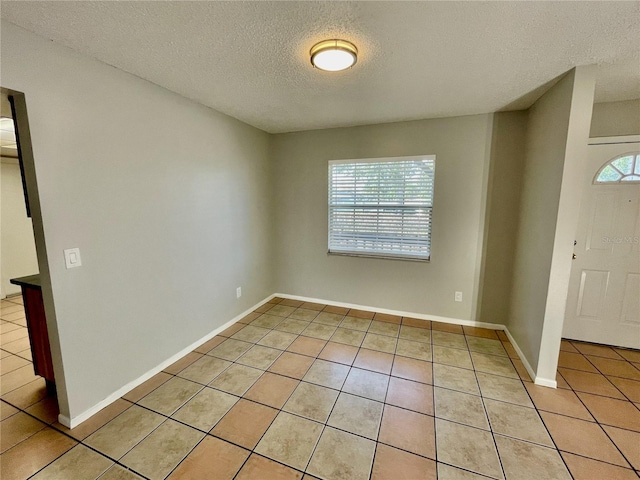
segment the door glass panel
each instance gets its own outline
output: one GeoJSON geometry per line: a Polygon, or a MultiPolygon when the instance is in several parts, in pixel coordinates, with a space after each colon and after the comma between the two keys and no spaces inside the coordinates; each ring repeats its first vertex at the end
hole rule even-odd
{"type": "Polygon", "coordinates": [[[607,165],[600,174],[597,179],[598,182],[616,182],[623,176],[611,166],[607,165]]]}
{"type": "Polygon", "coordinates": [[[613,161],[612,165],[616,168],[622,173],[626,175],[632,173],[633,169],[633,162],[634,156],[626,156],[613,161]]]}
{"type": "Polygon", "coordinates": [[[628,153],[615,157],[601,167],[596,175],[594,183],[598,184],[609,183],[619,183],[623,181],[629,183],[640,183],[640,154],[634,152],[630,154],[628,153]]]}

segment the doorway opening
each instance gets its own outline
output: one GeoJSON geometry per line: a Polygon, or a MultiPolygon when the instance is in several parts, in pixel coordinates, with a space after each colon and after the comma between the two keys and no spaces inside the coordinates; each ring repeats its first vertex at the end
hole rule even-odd
{"type": "Polygon", "coordinates": [[[27,411],[31,408],[47,418],[41,420],[56,421],[58,414],[56,383],[50,345],[48,324],[55,325],[37,187],[25,97],[21,92],[0,88],[0,347],[0,401],[18,409],[27,411]],[[43,284],[47,285],[48,289],[43,297],[43,284]],[[45,315],[45,296],[48,303],[45,315]]]}

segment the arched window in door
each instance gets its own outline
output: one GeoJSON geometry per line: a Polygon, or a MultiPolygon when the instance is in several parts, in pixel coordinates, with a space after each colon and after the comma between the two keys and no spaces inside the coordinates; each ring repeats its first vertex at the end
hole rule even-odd
{"type": "Polygon", "coordinates": [[[615,157],[604,165],[598,172],[594,180],[594,184],[629,183],[640,183],[640,152],[631,152],[615,157]]]}

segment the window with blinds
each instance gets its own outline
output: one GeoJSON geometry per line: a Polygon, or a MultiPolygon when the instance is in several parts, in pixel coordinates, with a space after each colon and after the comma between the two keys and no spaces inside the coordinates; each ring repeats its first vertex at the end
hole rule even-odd
{"type": "Polygon", "coordinates": [[[430,260],[431,230],[434,185],[435,155],[428,156],[354,160],[338,160],[329,162],[329,253],[425,260],[430,260]]]}

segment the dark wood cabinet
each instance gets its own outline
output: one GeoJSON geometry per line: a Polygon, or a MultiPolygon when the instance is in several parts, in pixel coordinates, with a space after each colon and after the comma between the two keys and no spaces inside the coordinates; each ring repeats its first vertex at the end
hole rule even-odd
{"type": "Polygon", "coordinates": [[[10,283],[21,286],[25,310],[28,331],[30,342],[34,368],[36,374],[45,378],[47,385],[50,389],[54,387],[55,383],[48,332],[39,274],[26,277],[18,278],[10,280],[10,283]]]}

